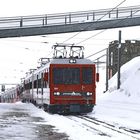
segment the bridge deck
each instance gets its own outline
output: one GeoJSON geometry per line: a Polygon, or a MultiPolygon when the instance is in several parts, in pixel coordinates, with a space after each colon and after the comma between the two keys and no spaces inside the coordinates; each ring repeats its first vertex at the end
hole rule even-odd
{"type": "Polygon", "coordinates": [[[0,18],[0,38],[13,37],[27,36],[40,35],[50,34],[65,33],[72,32],[87,31],[104,29],[115,28],[121,27],[136,26],[140,25],[140,6],[133,6],[129,7],[124,7],[116,9],[106,9],[87,11],[73,12],[56,14],[40,15],[30,16],[16,17],[12,17],[0,18]]]}

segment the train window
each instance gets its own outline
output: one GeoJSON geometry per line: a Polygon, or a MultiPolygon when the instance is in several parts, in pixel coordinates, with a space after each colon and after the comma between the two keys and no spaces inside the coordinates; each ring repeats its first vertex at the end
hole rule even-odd
{"type": "Polygon", "coordinates": [[[80,69],[78,68],[54,68],[53,71],[53,78],[54,84],[80,84],[80,69]]]}
{"type": "Polygon", "coordinates": [[[82,68],[82,73],[83,83],[86,84],[92,84],[93,78],[93,69],[88,67],[89,68],[82,68]]]}
{"type": "Polygon", "coordinates": [[[36,85],[37,91],[39,86],[38,85],[38,76],[37,74],[37,76],[36,85]]]}
{"type": "Polygon", "coordinates": [[[38,79],[38,88],[41,88],[41,79],[38,79]]]}
{"type": "Polygon", "coordinates": [[[34,88],[38,88],[37,87],[36,85],[37,85],[36,82],[37,84],[37,80],[34,80],[34,88]]]}
{"type": "Polygon", "coordinates": [[[43,83],[43,87],[46,88],[47,88],[47,82],[45,80],[43,83]]]}
{"type": "Polygon", "coordinates": [[[32,82],[30,82],[29,85],[29,89],[32,89],[32,82]]]}

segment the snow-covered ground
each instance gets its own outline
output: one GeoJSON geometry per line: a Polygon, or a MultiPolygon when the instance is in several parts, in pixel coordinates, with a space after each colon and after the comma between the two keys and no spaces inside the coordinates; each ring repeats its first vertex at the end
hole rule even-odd
{"type": "Polygon", "coordinates": [[[140,57],[136,57],[126,64],[121,68],[121,86],[119,90],[117,90],[117,73],[109,82],[109,89],[107,93],[100,95],[102,96],[96,96],[98,97],[97,101],[97,105],[93,113],[95,117],[98,117],[102,119],[116,122],[120,125],[128,126],[128,127],[140,129],[140,88],[139,84],[140,76],[140,57]]]}
{"type": "MultiPolygon", "coordinates": [[[[140,56],[132,60],[123,66],[121,68],[121,87],[118,91],[116,82],[117,80],[117,74],[109,81],[109,90],[105,93],[103,93],[104,88],[105,90],[104,77],[102,80],[102,72],[101,75],[101,83],[97,83],[97,103],[92,113],[90,113],[87,115],[93,118],[112,125],[106,127],[111,127],[111,129],[105,128],[106,124],[101,125],[93,124],[89,122],[74,116],[69,116],[55,115],[49,114],[40,109],[37,108],[31,104],[25,104],[19,103],[15,105],[17,109],[22,108],[24,112],[26,110],[30,116],[38,118],[42,118],[43,121],[37,121],[33,123],[30,123],[31,126],[36,124],[43,125],[50,125],[54,126],[53,131],[60,133],[65,133],[70,137],[66,137],[63,139],[78,140],[91,140],[95,139],[108,140],[124,140],[128,139],[132,140],[137,138],[140,139],[140,88],[139,84],[140,74],[140,56]],[[136,130],[136,134],[132,134],[128,132],[124,132],[121,128],[125,128],[129,130],[136,130]],[[123,132],[128,135],[118,132],[119,131],[123,132]],[[101,131],[100,134],[95,131],[101,131]],[[112,131],[113,128],[117,131],[112,131]],[[93,129],[94,126],[94,131],[93,129]]],[[[34,140],[40,131],[32,129],[33,127],[29,127],[27,131],[27,124],[26,127],[22,127],[22,131],[28,135],[33,136],[34,140]]],[[[6,112],[4,111],[10,112],[12,107],[11,104],[0,104],[0,114],[1,116],[6,112]]],[[[8,131],[13,131],[18,134],[19,130],[17,131],[11,123],[12,127],[8,127],[8,129],[3,129],[0,134],[2,139],[2,134],[6,135],[8,131]]],[[[17,119],[15,115],[10,117],[12,118],[17,119]]],[[[24,121],[25,121],[24,115],[22,116],[24,121]]]]}
{"type": "Polygon", "coordinates": [[[42,109],[39,109],[34,106],[31,104],[24,104],[20,102],[14,104],[10,103],[1,103],[0,106],[0,140],[44,140],[48,139],[49,140],[54,140],[52,139],[59,140],[64,139],[66,140],[68,136],[66,134],[62,133],[58,133],[52,130],[54,126],[53,126],[47,123],[47,122],[42,115],[44,113],[42,109]]]}

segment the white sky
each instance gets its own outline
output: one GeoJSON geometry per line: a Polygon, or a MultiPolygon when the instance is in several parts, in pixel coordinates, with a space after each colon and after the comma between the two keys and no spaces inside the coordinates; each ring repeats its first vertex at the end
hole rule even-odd
{"type": "MultiPolygon", "coordinates": [[[[118,4],[124,0],[0,0],[0,17],[5,16],[16,16],[40,14],[55,13],[65,12],[89,10],[97,9],[110,8],[114,7],[118,4]]],[[[124,6],[139,5],[139,0],[127,0],[121,5],[124,6]]]]}
{"type": "MultiPolygon", "coordinates": [[[[41,57],[48,57],[48,54],[50,54],[50,50],[52,45],[57,42],[62,42],[74,34],[70,33],[67,34],[50,35],[44,38],[40,36],[30,37],[16,38],[0,39],[0,83],[6,82],[8,83],[13,82],[11,83],[19,82],[21,77],[25,76],[25,72],[32,68],[37,67],[37,60],[41,57]],[[41,42],[50,42],[47,44],[41,42]]],[[[78,11],[112,8],[124,0],[76,0],[20,0],[0,0],[0,17],[20,16],[31,15],[38,15],[42,14],[67,12],[78,11]]],[[[104,48],[108,47],[110,41],[118,39],[118,29],[112,29],[107,31],[81,44],[85,46],[85,54],[86,56],[104,48]]],[[[139,35],[140,27],[132,27],[130,28],[122,28],[122,37],[125,41],[125,39],[140,39],[139,35]],[[134,32],[134,34],[131,33],[134,32]]],[[[95,34],[100,31],[94,31],[88,32],[81,33],[73,39],[66,43],[75,43],[80,41],[95,34]]],[[[139,0],[126,0],[120,7],[139,5],[139,0]]]]}

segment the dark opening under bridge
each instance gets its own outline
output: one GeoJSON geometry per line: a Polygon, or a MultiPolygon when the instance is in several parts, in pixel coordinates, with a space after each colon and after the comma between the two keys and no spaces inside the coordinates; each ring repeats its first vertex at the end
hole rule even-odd
{"type": "Polygon", "coordinates": [[[88,31],[106,29],[123,27],[138,26],[140,25],[140,6],[133,6],[129,7],[123,7],[115,9],[106,9],[87,11],[74,12],[55,14],[37,15],[33,16],[13,17],[0,18],[0,38],[15,37],[29,36],[40,35],[52,34],[65,33],[73,32],[88,31]]]}

